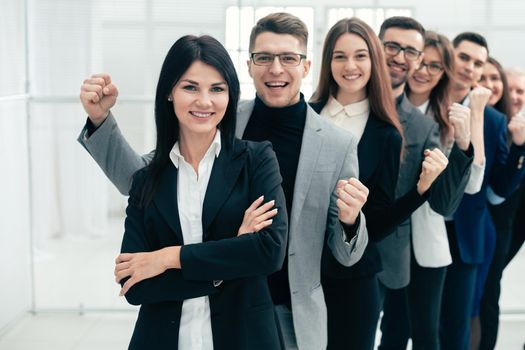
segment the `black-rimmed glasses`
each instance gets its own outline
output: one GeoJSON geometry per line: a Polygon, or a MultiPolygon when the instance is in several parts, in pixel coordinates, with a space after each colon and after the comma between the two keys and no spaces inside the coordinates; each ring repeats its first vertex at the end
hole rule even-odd
{"type": "Polygon", "coordinates": [[[400,51],[404,51],[404,56],[407,60],[414,61],[418,59],[422,53],[422,52],[414,48],[408,47],[402,48],[398,43],[390,41],[388,41],[383,43],[385,49],[385,53],[389,55],[396,56],[400,51]]]}
{"type": "Polygon", "coordinates": [[[428,63],[422,62],[418,68],[418,70],[420,70],[424,67],[426,67],[427,71],[430,75],[436,75],[443,71],[444,69],[442,66],[436,63],[428,63]]]}
{"type": "Polygon", "coordinates": [[[261,52],[257,52],[253,53],[250,53],[250,57],[252,61],[255,65],[262,66],[269,66],[273,64],[275,57],[278,57],[281,65],[291,67],[297,66],[300,64],[301,60],[306,58],[306,55],[302,54],[294,53],[285,53],[277,54],[261,52]]]}

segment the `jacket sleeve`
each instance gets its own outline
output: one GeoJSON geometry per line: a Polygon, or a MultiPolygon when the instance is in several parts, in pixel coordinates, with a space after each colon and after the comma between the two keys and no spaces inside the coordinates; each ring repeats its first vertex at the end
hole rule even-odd
{"type": "MultiPolygon", "coordinates": [[[[470,144],[467,151],[463,151],[454,143],[450,154],[448,158],[449,162],[447,167],[432,185],[428,192],[428,201],[431,208],[438,213],[444,216],[449,216],[453,214],[459,205],[464,193],[470,176],[471,166],[474,156],[472,144],[470,144]]],[[[434,129],[427,138],[425,149],[432,149],[440,146],[439,137],[439,132],[436,124],[434,129]]]]}
{"type": "MultiPolygon", "coordinates": [[[[217,291],[211,279],[206,281],[198,282],[184,279],[180,270],[170,269],[157,276],[137,283],[129,289],[125,296],[129,304],[136,305],[154,303],[166,301],[181,301],[188,299],[212,294],[217,291]]],[[[128,206],[126,210],[125,229],[121,250],[122,253],[127,253],[148,252],[153,251],[152,246],[148,241],[146,229],[144,222],[144,212],[140,200],[140,196],[144,181],[145,171],[140,171],[134,178],[133,184],[128,201],[128,206]]],[[[128,278],[121,281],[121,285],[123,285],[128,278]]]]}
{"type": "Polygon", "coordinates": [[[77,140],[90,154],[104,172],[108,178],[117,188],[123,195],[128,195],[131,185],[133,174],[138,170],[150,163],[154,152],[141,156],[134,151],[122,134],[111,111],[105,121],[88,137],[88,128],[86,124],[80,134],[77,140]]]}
{"type": "MultiPolygon", "coordinates": [[[[361,212],[351,230],[356,234],[349,240],[338,217],[338,209],[336,203],[337,199],[336,188],[334,187],[331,195],[325,235],[328,247],[337,261],[344,266],[352,266],[360,260],[368,243],[368,233],[366,223],[365,215],[361,212]]],[[[357,147],[357,140],[351,137],[348,146],[340,173],[338,175],[338,179],[359,178],[358,170],[357,147]]]]}
{"type": "Polygon", "coordinates": [[[277,160],[269,142],[265,142],[257,145],[252,158],[253,159],[250,183],[250,196],[252,201],[263,194],[267,200],[274,199],[278,214],[274,217],[271,225],[256,233],[250,233],[231,238],[186,245],[182,246],[180,257],[183,277],[188,280],[204,281],[215,280],[228,280],[252,276],[267,275],[279,270],[282,266],[286,252],[288,229],[288,223],[285,199],[281,185],[282,181],[277,160]]]}
{"type": "Polygon", "coordinates": [[[507,146],[507,130],[504,118],[501,118],[498,123],[498,129],[497,148],[494,163],[490,170],[489,179],[489,183],[493,190],[498,196],[506,198],[514,192],[518,187],[525,173],[525,168],[523,165],[523,158],[525,155],[525,145],[519,146],[511,143],[510,150],[507,146]]]}
{"type": "Polygon", "coordinates": [[[377,170],[376,170],[378,178],[371,187],[368,199],[363,208],[363,211],[367,219],[368,234],[371,241],[379,241],[394,232],[395,228],[400,224],[408,219],[413,212],[426,201],[427,197],[419,195],[415,187],[400,198],[395,199],[395,191],[398,178],[400,163],[400,154],[402,146],[402,139],[398,132],[392,132],[385,145],[384,150],[384,156],[377,170]]]}

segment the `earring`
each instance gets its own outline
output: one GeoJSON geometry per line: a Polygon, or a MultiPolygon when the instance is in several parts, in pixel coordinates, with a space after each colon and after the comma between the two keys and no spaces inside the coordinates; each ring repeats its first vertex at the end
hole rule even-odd
{"type": "Polygon", "coordinates": [[[168,101],[172,102],[173,100],[171,94],[168,98],[168,101]]]}

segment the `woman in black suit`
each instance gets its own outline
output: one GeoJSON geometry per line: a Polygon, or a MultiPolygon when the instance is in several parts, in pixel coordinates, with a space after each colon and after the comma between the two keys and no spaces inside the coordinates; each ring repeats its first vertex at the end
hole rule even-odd
{"type": "Polygon", "coordinates": [[[116,260],[115,279],[122,284],[121,294],[132,304],[141,306],[129,349],[275,349],[280,347],[272,303],[266,276],[280,269],[285,255],[287,235],[287,217],[278,164],[270,143],[258,143],[239,140],[234,137],[237,101],[239,97],[239,82],[228,53],[218,41],[208,36],[184,36],[170,48],[163,64],[156,92],[155,109],[157,140],[154,157],[150,165],[135,174],[128,204],[121,253],[116,260]],[[271,201],[261,206],[263,197],[271,201]]]}
{"type": "MultiPolygon", "coordinates": [[[[360,262],[350,268],[340,265],[327,250],[323,256],[323,270],[322,281],[328,313],[328,349],[373,349],[377,323],[381,307],[377,273],[382,269],[379,254],[373,242],[381,240],[389,234],[426,200],[424,194],[439,173],[422,172],[418,186],[396,201],[395,192],[400,163],[402,142],[401,131],[381,43],[371,28],[364,22],[356,18],[339,20],[329,31],[324,43],[319,83],[310,103],[318,113],[351,132],[360,139],[358,146],[359,179],[370,191],[363,210],[366,217],[368,233],[371,240],[360,262]]],[[[423,167],[428,167],[424,160],[423,167]]]]}

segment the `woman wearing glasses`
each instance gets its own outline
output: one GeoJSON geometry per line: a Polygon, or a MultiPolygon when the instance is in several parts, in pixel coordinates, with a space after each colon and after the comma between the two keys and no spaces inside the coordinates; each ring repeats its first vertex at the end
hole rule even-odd
{"type": "Polygon", "coordinates": [[[358,137],[359,180],[369,189],[368,199],[363,208],[367,221],[367,227],[370,241],[361,260],[354,267],[347,268],[337,263],[328,250],[324,251],[322,281],[328,313],[328,349],[373,349],[378,318],[381,307],[377,274],[381,269],[379,254],[374,243],[391,233],[397,225],[406,220],[415,209],[424,201],[420,195],[428,189],[440,172],[422,173],[418,187],[395,202],[395,190],[398,176],[402,141],[401,130],[392,96],[389,77],[380,41],[369,26],[357,18],[339,20],[329,31],[324,43],[319,83],[310,103],[318,113],[358,137]]]}
{"type": "MultiPolygon", "coordinates": [[[[414,349],[439,349],[439,325],[442,293],[445,279],[446,268],[452,261],[450,253],[444,218],[434,212],[426,202],[411,215],[412,231],[411,281],[406,290],[408,305],[406,309],[411,331],[411,336],[414,349]]],[[[427,30],[425,37],[424,57],[419,69],[408,79],[407,94],[409,101],[424,113],[435,118],[440,127],[442,149],[449,154],[454,142],[454,130],[452,121],[458,113],[470,113],[469,108],[456,104],[451,104],[449,92],[454,64],[453,49],[448,39],[442,35],[427,30]]],[[[482,117],[471,115],[471,141],[474,147],[475,156],[471,171],[471,175],[465,193],[475,193],[479,191],[483,177],[483,128],[482,117]]],[[[478,103],[475,95],[471,103],[478,103]]],[[[406,316],[399,320],[407,320],[406,316]]]]}

